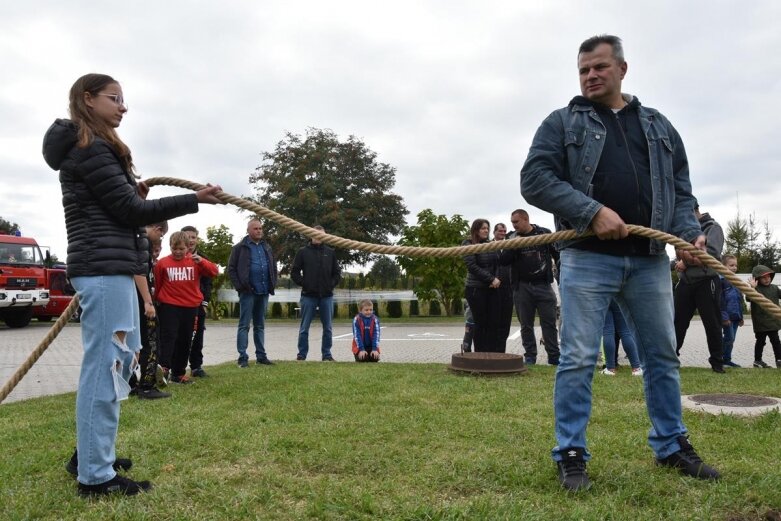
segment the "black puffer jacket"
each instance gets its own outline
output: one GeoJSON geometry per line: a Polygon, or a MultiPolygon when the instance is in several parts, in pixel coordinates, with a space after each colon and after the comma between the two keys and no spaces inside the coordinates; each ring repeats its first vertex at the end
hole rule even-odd
{"type": "Polygon", "coordinates": [[[324,244],[314,245],[310,242],[306,247],[300,249],[295,256],[291,271],[291,279],[302,288],[302,296],[316,297],[320,298],[332,296],[334,288],[338,285],[341,279],[341,270],[335,256],[334,250],[324,244]]]}
{"type": "MultiPolygon", "coordinates": [[[[493,280],[499,276],[499,270],[500,266],[499,257],[499,253],[495,251],[480,253],[463,256],[468,272],[466,283],[466,287],[480,287],[485,288],[489,287],[493,280]]],[[[474,244],[468,239],[462,242],[462,246],[474,244]]]]}
{"type": "Polygon", "coordinates": [[[148,242],[142,226],[199,211],[195,193],[146,201],[138,196],[135,178],[125,171],[115,150],[104,139],[96,138],[85,148],[77,148],[77,126],[71,120],[57,119],[47,131],[43,143],[43,155],[48,165],[55,170],[59,170],[68,241],[67,260],[68,277],[128,274],[145,274],[148,255],[148,242]]]}

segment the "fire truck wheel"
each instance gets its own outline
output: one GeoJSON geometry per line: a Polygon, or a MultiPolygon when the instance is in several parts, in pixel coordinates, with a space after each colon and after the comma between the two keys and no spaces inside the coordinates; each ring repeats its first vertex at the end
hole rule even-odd
{"type": "Polygon", "coordinates": [[[30,322],[32,318],[32,308],[30,307],[17,309],[7,311],[5,317],[5,322],[8,327],[13,328],[21,328],[27,326],[30,322]]]}

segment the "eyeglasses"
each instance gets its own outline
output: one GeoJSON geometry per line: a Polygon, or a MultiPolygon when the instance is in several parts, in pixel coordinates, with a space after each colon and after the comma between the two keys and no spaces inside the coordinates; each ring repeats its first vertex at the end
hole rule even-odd
{"type": "Polygon", "coordinates": [[[124,99],[121,95],[105,93],[98,93],[98,95],[105,96],[111,98],[114,103],[127,109],[129,107],[125,103],[124,99]]]}

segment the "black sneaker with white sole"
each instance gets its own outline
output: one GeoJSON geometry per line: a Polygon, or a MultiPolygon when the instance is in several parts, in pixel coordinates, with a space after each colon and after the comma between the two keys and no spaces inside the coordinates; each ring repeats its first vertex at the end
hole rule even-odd
{"type": "Polygon", "coordinates": [[[137,395],[138,398],[144,400],[151,400],[167,398],[171,397],[171,393],[164,392],[154,387],[148,388],[139,388],[137,395]]]}
{"type": "Polygon", "coordinates": [[[134,481],[116,474],[115,477],[108,481],[97,485],[85,485],[78,482],[78,492],[80,496],[87,497],[114,494],[120,494],[130,496],[150,490],[153,487],[149,481],[134,481]]]}
{"type": "Polygon", "coordinates": [[[716,480],[720,478],[720,473],[715,469],[704,463],[698,455],[686,437],[680,435],[677,440],[681,448],[680,450],[664,458],[656,460],[658,465],[677,468],[682,474],[699,479],[710,480],[716,480]]]}
{"type": "Polygon", "coordinates": [[[584,456],[585,452],[583,448],[569,448],[558,451],[562,458],[562,460],[556,462],[558,470],[558,477],[562,487],[570,491],[587,490],[591,485],[586,469],[586,462],[584,456]]]}

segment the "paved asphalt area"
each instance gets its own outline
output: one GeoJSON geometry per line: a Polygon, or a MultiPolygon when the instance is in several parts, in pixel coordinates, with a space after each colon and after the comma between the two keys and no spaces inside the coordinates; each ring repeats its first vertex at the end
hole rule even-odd
{"type": "MultiPolygon", "coordinates": [[[[82,354],[80,328],[78,324],[70,323],[60,334],[3,403],[28,399],[39,396],[72,392],[77,389],[82,354]]],[[[453,353],[459,352],[464,326],[454,323],[450,324],[390,324],[382,327],[382,363],[434,363],[449,364],[453,353]]],[[[49,331],[50,324],[34,321],[27,327],[19,329],[0,328],[0,386],[8,380],[49,331]]],[[[237,360],[235,340],[237,326],[235,322],[208,322],[205,334],[204,367],[237,360]]],[[[283,361],[296,359],[298,325],[291,322],[279,323],[269,322],[266,329],[266,349],[270,359],[283,361]]],[[[692,321],[681,355],[682,366],[709,367],[705,334],[700,322],[692,321]]],[[[753,361],[754,337],[750,321],[739,329],[732,360],[748,369],[753,361]]],[[[334,325],[333,357],[339,362],[354,362],[350,348],[352,337],[349,323],[339,323],[334,325]]],[[[320,326],[315,321],[310,329],[309,363],[320,363],[320,326]]],[[[517,323],[515,321],[506,352],[517,354],[523,354],[517,323]]],[[[766,346],[765,361],[773,365],[771,347],[766,346]]],[[[544,351],[540,346],[538,362],[545,363],[544,351]]],[[[250,338],[249,354],[252,362],[254,347],[250,338]]],[[[623,358],[619,363],[628,367],[628,362],[623,358]]],[[[539,342],[540,332],[537,327],[536,335],[539,342]]]]}

